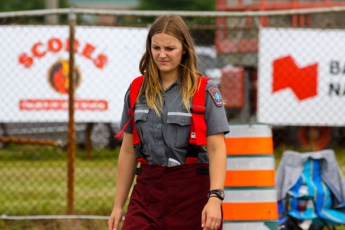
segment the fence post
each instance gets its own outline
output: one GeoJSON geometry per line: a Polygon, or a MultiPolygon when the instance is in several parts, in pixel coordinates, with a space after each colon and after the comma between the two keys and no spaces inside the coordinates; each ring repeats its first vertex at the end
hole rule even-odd
{"type": "Polygon", "coordinates": [[[74,180],[75,158],[75,132],[74,109],[74,55],[75,33],[76,15],[73,11],[73,8],[69,14],[69,77],[69,86],[68,91],[69,95],[69,99],[68,103],[69,107],[68,138],[68,158],[67,193],[67,214],[73,214],[74,210],[74,180]]]}
{"type": "Polygon", "coordinates": [[[85,144],[86,154],[86,158],[87,160],[91,160],[91,156],[92,146],[91,136],[93,125],[93,123],[92,122],[88,122],[86,125],[86,137],[85,144]]]}
{"type": "Polygon", "coordinates": [[[278,221],[277,196],[275,186],[275,175],[272,134],[271,128],[267,125],[260,123],[244,123],[240,124],[233,124],[229,125],[230,131],[225,137],[227,156],[227,169],[225,185],[225,199],[223,203],[223,229],[226,230],[234,229],[239,230],[253,229],[258,230],[274,230],[278,229],[278,221]]]}

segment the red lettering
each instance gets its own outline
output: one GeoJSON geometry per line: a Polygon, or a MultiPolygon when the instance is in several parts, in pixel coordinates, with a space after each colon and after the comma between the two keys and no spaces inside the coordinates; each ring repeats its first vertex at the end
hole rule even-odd
{"type": "MultiPolygon", "coordinates": [[[[19,102],[19,109],[21,110],[34,111],[40,111],[59,110],[67,110],[68,108],[68,102],[67,100],[45,99],[21,99],[19,102]]],[[[94,111],[107,111],[108,109],[108,101],[104,100],[75,100],[75,110],[94,111]]]]}
{"type": "MultiPolygon", "coordinates": [[[[74,52],[77,53],[78,53],[79,44],[80,44],[78,40],[75,40],[74,45],[74,52]]],[[[66,43],[65,48],[68,53],[70,49],[70,41],[69,37],[66,41],[66,43]]]]}
{"type": "MultiPolygon", "coordinates": [[[[38,42],[33,45],[31,49],[32,56],[28,56],[26,53],[22,53],[18,58],[19,63],[24,65],[27,69],[32,66],[35,58],[41,58],[45,56],[49,52],[56,53],[62,50],[69,52],[70,50],[70,39],[63,40],[58,38],[50,38],[44,45],[42,42],[38,42]]],[[[83,48],[80,44],[79,40],[76,39],[74,42],[74,52],[77,53],[82,50],[81,55],[88,59],[92,61],[97,68],[101,69],[105,67],[108,62],[108,58],[104,53],[98,54],[94,54],[96,47],[90,43],[86,43],[83,48]]]]}
{"type": "Polygon", "coordinates": [[[90,44],[87,43],[84,48],[84,51],[83,49],[82,55],[89,59],[91,59],[91,55],[95,49],[95,47],[90,44]]]}
{"type": "Polygon", "coordinates": [[[32,66],[33,62],[33,58],[28,56],[24,53],[20,55],[18,59],[19,63],[24,65],[26,68],[30,68],[32,66]]]}
{"type": "Polygon", "coordinates": [[[39,46],[43,46],[44,45],[40,42],[39,42],[35,44],[34,44],[32,48],[32,51],[33,55],[39,58],[43,57],[46,53],[46,51],[39,52],[38,48],[39,46]]]}
{"type": "Polygon", "coordinates": [[[94,61],[95,66],[101,69],[105,66],[108,60],[106,55],[102,54],[99,54],[95,60],[94,61]]]}
{"type": "Polygon", "coordinates": [[[48,49],[53,52],[55,53],[60,51],[61,50],[63,45],[60,39],[55,38],[51,38],[48,42],[48,49]]]}

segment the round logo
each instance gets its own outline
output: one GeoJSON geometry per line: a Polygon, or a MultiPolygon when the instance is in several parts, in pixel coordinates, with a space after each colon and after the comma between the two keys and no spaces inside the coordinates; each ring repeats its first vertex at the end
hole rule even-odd
{"type": "MultiPolygon", "coordinates": [[[[57,92],[63,94],[68,94],[69,85],[69,62],[66,60],[61,59],[55,63],[51,66],[48,72],[48,81],[51,87],[57,92]]],[[[75,64],[74,69],[74,88],[77,89],[81,82],[81,75],[78,67],[75,64]]]]}

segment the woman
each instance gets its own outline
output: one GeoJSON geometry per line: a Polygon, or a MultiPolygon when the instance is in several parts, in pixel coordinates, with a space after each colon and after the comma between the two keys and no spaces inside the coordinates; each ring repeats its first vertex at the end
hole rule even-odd
{"type": "Polygon", "coordinates": [[[119,224],[122,218],[124,206],[133,182],[136,173],[136,181],[122,228],[124,230],[132,230],[161,229],[167,230],[222,229],[222,215],[221,204],[224,197],[223,191],[226,169],[226,157],[224,136],[229,130],[222,101],[217,87],[212,81],[208,81],[205,89],[199,89],[206,91],[204,99],[206,109],[203,115],[207,128],[207,153],[204,148],[192,145],[189,141],[192,116],[191,106],[193,97],[200,87],[199,82],[202,77],[197,68],[197,58],[194,48],[193,40],[186,25],[180,16],[172,15],[158,17],[150,28],[146,43],[146,51],[140,62],[140,70],[144,77],[135,105],[134,120],[136,129],[140,139],[139,151],[145,159],[137,170],[137,159],[133,144],[133,127],[128,112],[130,91],[126,94],[121,126],[125,131],[118,161],[118,177],[113,209],[108,224],[108,230],[119,229],[119,224]],[[189,163],[185,160],[192,152],[197,158],[197,162],[189,163]]]}

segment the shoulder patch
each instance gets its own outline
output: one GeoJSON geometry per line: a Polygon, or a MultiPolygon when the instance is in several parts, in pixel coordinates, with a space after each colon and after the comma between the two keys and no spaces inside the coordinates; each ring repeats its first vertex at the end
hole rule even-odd
{"type": "Polygon", "coordinates": [[[219,107],[223,105],[223,103],[221,95],[217,86],[210,86],[212,87],[208,88],[208,92],[209,92],[212,98],[216,105],[217,106],[219,107]]]}

